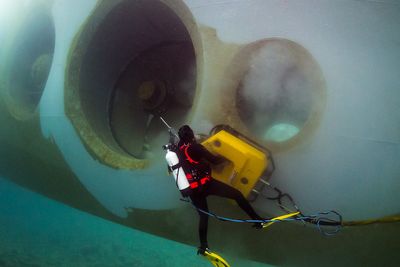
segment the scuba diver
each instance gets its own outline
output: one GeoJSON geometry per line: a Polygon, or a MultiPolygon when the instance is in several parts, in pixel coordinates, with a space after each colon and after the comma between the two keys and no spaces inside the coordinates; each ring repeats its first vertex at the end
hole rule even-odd
{"type": "MultiPolygon", "coordinates": [[[[206,257],[214,266],[221,267],[219,266],[229,267],[229,264],[219,255],[209,250],[207,238],[208,217],[213,217],[222,221],[230,221],[240,223],[253,223],[253,227],[257,229],[264,229],[277,222],[292,221],[298,221],[311,223],[317,226],[318,230],[323,234],[328,236],[336,234],[342,225],[342,218],[340,214],[335,211],[320,212],[312,215],[303,215],[289,194],[283,192],[277,188],[264,181],[265,186],[272,188],[277,194],[277,196],[272,197],[256,192],[266,199],[277,201],[281,209],[286,213],[273,218],[262,219],[254,210],[240,191],[228,185],[213,178],[212,173],[211,164],[220,164],[227,160],[224,157],[215,155],[210,152],[201,144],[197,143],[193,130],[187,125],[182,126],[177,132],[166,123],[164,119],[160,117],[164,124],[168,127],[170,135],[169,144],[162,146],[167,152],[165,158],[168,164],[169,171],[173,174],[177,186],[183,196],[189,198],[197,210],[199,215],[199,224],[198,228],[200,243],[197,253],[206,257]],[[252,220],[236,219],[228,218],[216,215],[209,211],[207,203],[207,197],[211,195],[218,196],[235,200],[239,206],[252,220]],[[293,206],[294,210],[292,210],[282,203],[283,199],[293,206]],[[332,231],[320,228],[323,226],[330,226],[335,227],[332,231]]],[[[269,152],[273,172],[274,168],[272,157],[269,152]]],[[[188,199],[183,201],[191,202],[188,199]]],[[[239,154],[242,151],[237,150],[239,154]]]]}
{"type": "MultiPolygon", "coordinates": [[[[199,218],[199,229],[200,246],[198,249],[198,254],[205,255],[206,252],[210,252],[207,239],[208,215],[201,211],[208,212],[207,196],[212,195],[218,196],[235,200],[239,206],[251,219],[258,220],[263,220],[254,210],[239,190],[217,180],[212,178],[210,163],[213,164],[219,164],[225,161],[223,157],[216,156],[211,153],[203,146],[196,141],[193,131],[188,125],[184,125],[178,130],[179,140],[178,146],[175,150],[179,160],[178,166],[170,166],[170,171],[177,169],[185,173],[185,182],[187,187],[183,189],[179,186],[180,191],[184,197],[189,197],[194,205],[198,210],[199,218]]],[[[254,223],[253,226],[257,229],[263,229],[263,223],[254,223]]],[[[178,180],[180,176],[179,173],[174,173],[178,180]]]]}

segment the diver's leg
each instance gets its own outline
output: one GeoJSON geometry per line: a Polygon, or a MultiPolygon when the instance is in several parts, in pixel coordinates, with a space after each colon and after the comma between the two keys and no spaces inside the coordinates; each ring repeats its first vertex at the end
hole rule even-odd
{"type": "MultiPolygon", "coordinates": [[[[199,230],[200,244],[200,249],[204,249],[208,248],[207,234],[208,226],[208,215],[207,215],[202,212],[198,210],[199,218],[199,230]]],[[[208,207],[206,197],[202,195],[198,195],[194,194],[190,197],[193,203],[196,207],[197,208],[202,210],[208,212],[208,207]]]]}
{"type": "Polygon", "coordinates": [[[249,217],[255,220],[261,220],[262,218],[257,214],[249,203],[244,197],[240,191],[232,187],[217,180],[213,179],[209,182],[208,192],[209,195],[215,195],[235,200],[241,209],[247,213],[249,217]]]}

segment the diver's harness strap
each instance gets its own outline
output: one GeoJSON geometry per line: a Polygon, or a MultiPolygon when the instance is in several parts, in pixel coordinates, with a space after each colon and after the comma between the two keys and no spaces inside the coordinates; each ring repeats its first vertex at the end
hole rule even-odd
{"type": "Polygon", "coordinates": [[[170,167],[172,171],[177,169],[182,166],[181,165],[180,163],[179,163],[177,164],[176,164],[170,167]]]}

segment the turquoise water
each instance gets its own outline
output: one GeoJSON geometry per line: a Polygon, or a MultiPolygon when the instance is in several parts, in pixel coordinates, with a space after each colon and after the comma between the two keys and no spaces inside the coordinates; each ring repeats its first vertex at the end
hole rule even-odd
{"type": "MultiPolygon", "coordinates": [[[[133,27],[136,18],[147,17],[155,12],[139,14],[141,9],[133,8],[123,16],[118,12],[100,23],[89,15],[97,0],[56,1],[50,12],[37,22],[27,20],[26,29],[15,29],[3,19],[10,14],[25,24],[25,12],[10,12],[13,3],[30,1],[0,0],[0,67],[10,64],[9,68],[0,69],[0,122],[3,127],[0,131],[0,175],[42,194],[36,194],[0,178],[0,266],[212,266],[204,258],[196,255],[196,248],[165,239],[169,238],[190,244],[197,244],[196,225],[198,217],[188,217],[180,207],[173,178],[164,176],[165,168],[164,155],[158,157],[163,164],[143,171],[134,171],[129,168],[115,169],[98,161],[105,155],[94,157],[65,113],[65,92],[92,92],[84,84],[97,89],[97,78],[116,75],[127,59],[131,60],[133,49],[122,49],[138,42],[148,47],[160,37],[154,25],[164,26],[164,18],[171,18],[169,25],[181,26],[181,19],[175,21],[169,12],[133,27]],[[76,74],[73,55],[84,57],[78,85],[73,90],[66,82],[76,74]],[[28,113],[29,120],[21,121],[13,117],[14,108],[28,113]],[[111,222],[112,219],[158,235],[154,236],[111,222]],[[89,44],[85,55],[73,44],[73,40],[89,44]],[[99,33],[94,36],[81,37],[79,31],[84,28],[99,33]],[[12,94],[17,105],[10,107],[3,94],[12,94]],[[127,220],[116,220],[126,215],[126,207],[135,207],[127,220]],[[44,197],[50,197],[81,209],[77,210],[44,197]],[[42,50],[41,41],[47,39],[49,46],[42,50]],[[183,230],[177,220],[193,228],[183,230]],[[49,56],[55,50],[50,72],[49,56]],[[92,61],[106,63],[97,69],[92,61]],[[52,17],[54,28],[48,25],[48,16],[52,17]],[[92,22],[80,28],[87,19],[92,22]],[[89,214],[104,216],[109,221],[89,214]],[[91,68],[102,75],[94,75],[91,68]],[[172,209],[168,215],[163,209],[172,209]],[[164,219],[162,224],[154,218],[164,219]]],[[[278,167],[270,183],[293,195],[302,210],[312,213],[332,209],[338,210],[346,221],[377,218],[399,212],[399,134],[400,116],[398,71],[399,67],[399,6],[391,1],[318,1],[279,1],[256,0],[252,1],[182,0],[194,17],[201,37],[193,43],[198,45],[199,59],[199,86],[193,113],[193,122],[198,131],[208,131],[214,123],[226,122],[225,92],[218,97],[219,84],[228,82],[226,91],[237,96],[236,79],[241,78],[230,74],[230,57],[236,54],[231,48],[282,38],[277,47],[285,48],[289,40],[300,47],[277,68],[271,58],[260,57],[250,84],[259,89],[243,96],[260,103],[253,113],[259,115],[261,123],[275,111],[265,107],[265,103],[274,103],[287,121],[262,127],[253,137],[280,142],[287,141],[300,132],[292,123],[304,123],[310,103],[295,93],[307,88],[297,75],[288,75],[281,85],[281,73],[296,60],[303,48],[311,54],[320,66],[327,87],[321,90],[321,102],[326,102],[326,108],[308,130],[301,133],[303,137],[274,155],[278,167]],[[284,87],[294,94],[278,94],[284,87]],[[287,98],[294,101],[283,104],[279,101],[287,98]],[[216,57],[214,51],[228,50],[216,57]],[[215,28],[211,38],[207,32],[215,28]],[[218,71],[214,73],[214,64],[218,64],[218,71]]],[[[277,224],[266,231],[257,232],[249,227],[211,221],[209,236],[211,247],[220,250],[232,266],[268,266],[231,257],[236,255],[284,266],[397,266],[400,261],[400,224],[384,224],[343,228],[335,237],[320,236],[316,229],[295,224],[277,224]]],[[[80,99],[87,110],[109,110],[104,103],[115,103],[106,97],[117,88],[104,85],[104,93],[80,99]]],[[[130,141],[137,127],[124,128],[136,114],[132,112],[119,117],[119,134],[128,132],[126,141],[130,141]]],[[[112,104],[121,112],[133,103],[120,90],[121,106],[112,104]]],[[[274,214],[270,203],[260,201],[254,206],[263,212],[274,214]]],[[[216,202],[217,213],[224,215],[231,208],[225,202],[216,202]]],[[[250,127],[244,119],[236,118],[241,129],[250,127]]],[[[119,1],[127,3],[142,3],[144,11],[149,1],[119,1]]],[[[264,45],[266,55],[281,55],[264,45]]],[[[109,114],[103,114],[101,120],[109,126],[109,114]]],[[[93,14],[103,14],[108,5],[93,14]]],[[[178,127],[178,122],[168,118],[168,122],[178,127]]],[[[233,114],[242,110],[238,105],[233,114]]],[[[233,212],[240,211],[235,205],[233,212]]]]}
{"type": "MultiPolygon", "coordinates": [[[[115,266],[147,267],[160,266],[187,266],[196,267],[212,265],[201,257],[196,255],[196,249],[192,247],[137,231],[105,220],[74,209],[17,186],[0,177],[0,266],[8,267],[21,266],[94,266],[98,267],[115,266]]],[[[269,266],[264,264],[236,259],[226,258],[234,266],[243,266],[254,267],[269,266]]]]}

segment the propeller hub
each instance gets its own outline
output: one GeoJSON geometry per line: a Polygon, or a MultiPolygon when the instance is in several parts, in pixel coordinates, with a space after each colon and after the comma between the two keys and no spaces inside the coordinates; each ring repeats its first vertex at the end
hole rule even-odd
{"type": "Polygon", "coordinates": [[[166,87],[164,83],[159,81],[145,81],[140,84],[140,85],[137,91],[137,95],[142,102],[145,110],[151,112],[153,112],[159,110],[163,105],[167,97],[167,91],[166,87]]]}
{"type": "Polygon", "coordinates": [[[156,86],[154,82],[152,81],[144,81],[139,87],[138,92],[138,96],[143,102],[149,101],[154,97],[156,90],[156,86]]]}

